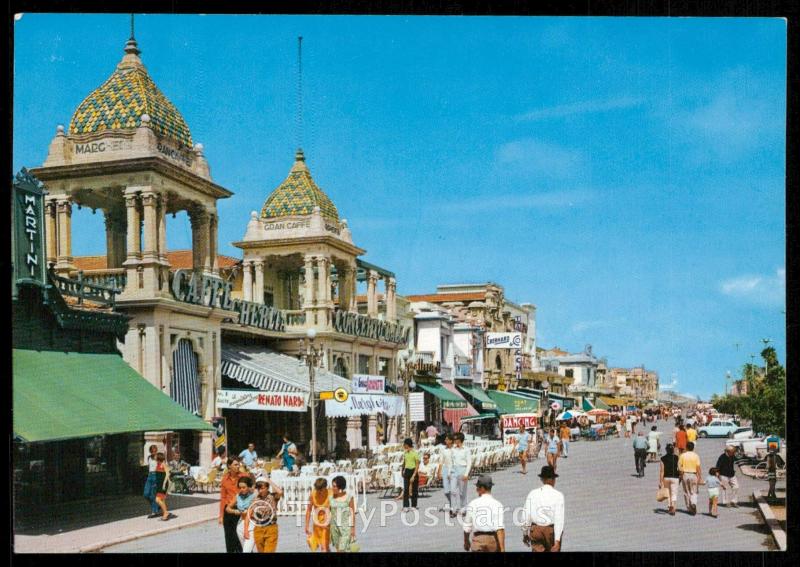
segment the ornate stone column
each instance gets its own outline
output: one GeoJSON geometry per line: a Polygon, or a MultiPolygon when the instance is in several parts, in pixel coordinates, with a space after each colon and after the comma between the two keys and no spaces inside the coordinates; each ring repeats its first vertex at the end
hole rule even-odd
{"type": "Polygon", "coordinates": [[[126,250],[126,259],[123,265],[126,269],[127,282],[125,289],[125,295],[129,295],[137,293],[140,288],[139,283],[139,276],[138,269],[140,261],[140,255],[141,219],[139,209],[139,202],[138,187],[128,187],[125,191],[125,196],[127,223],[126,238],[127,243],[126,250]]]}
{"type": "Polygon", "coordinates": [[[215,209],[210,215],[209,224],[209,254],[212,273],[217,274],[219,273],[218,255],[218,216],[215,209]]]}
{"type": "Polygon", "coordinates": [[[323,307],[328,304],[330,300],[329,295],[330,288],[328,284],[329,272],[329,258],[322,256],[318,256],[316,259],[318,274],[318,282],[317,305],[323,307]]]}
{"type": "Polygon", "coordinates": [[[358,276],[357,265],[353,265],[351,269],[351,291],[352,289],[349,311],[357,313],[358,309],[358,300],[357,296],[358,286],[358,276]]]}
{"type": "Polygon", "coordinates": [[[141,194],[144,222],[144,239],[142,255],[143,261],[154,261],[158,260],[158,226],[157,209],[159,197],[155,192],[144,192],[141,194]]]}
{"type": "Polygon", "coordinates": [[[125,260],[125,217],[117,210],[104,210],[106,234],[107,256],[107,268],[111,269],[120,268],[125,260]]]}
{"type": "Polygon", "coordinates": [[[59,198],[57,202],[58,245],[57,249],[56,272],[66,274],[71,270],[75,269],[71,252],[71,225],[72,203],[71,198],[68,197],[64,198],[59,198]]]}
{"type": "Polygon", "coordinates": [[[304,302],[303,306],[305,310],[313,307],[314,297],[314,257],[310,255],[306,255],[304,258],[304,270],[305,274],[304,285],[304,302]]]}
{"type": "Polygon", "coordinates": [[[189,213],[192,230],[193,260],[193,269],[197,271],[210,272],[209,249],[208,251],[209,240],[208,227],[209,229],[208,213],[202,206],[198,205],[190,209],[189,213]]]}
{"type": "Polygon", "coordinates": [[[253,292],[253,300],[255,303],[262,304],[264,303],[264,261],[259,259],[254,261],[255,277],[255,282],[253,292]]]}
{"type": "Polygon", "coordinates": [[[367,278],[367,314],[371,317],[376,317],[378,312],[377,289],[378,273],[373,270],[369,270],[367,278]]]}
{"type": "Polygon", "coordinates": [[[45,198],[45,220],[47,263],[54,263],[57,261],[58,251],[57,242],[58,244],[57,221],[57,201],[53,198],[45,198]]]}
{"type": "Polygon", "coordinates": [[[385,279],[386,291],[386,319],[393,321],[397,319],[396,306],[396,282],[395,278],[392,277],[385,279]]]}
{"type": "Polygon", "coordinates": [[[162,195],[160,199],[158,210],[158,251],[159,259],[164,263],[168,265],[167,256],[166,224],[167,206],[167,199],[166,195],[162,195]]]}
{"type": "Polygon", "coordinates": [[[253,262],[248,260],[243,262],[243,299],[247,301],[252,301],[253,283],[252,272],[252,268],[253,262]]]}
{"type": "Polygon", "coordinates": [[[349,311],[350,305],[350,285],[349,280],[351,275],[351,271],[349,267],[344,267],[338,270],[338,291],[339,309],[343,311],[349,311]]]}

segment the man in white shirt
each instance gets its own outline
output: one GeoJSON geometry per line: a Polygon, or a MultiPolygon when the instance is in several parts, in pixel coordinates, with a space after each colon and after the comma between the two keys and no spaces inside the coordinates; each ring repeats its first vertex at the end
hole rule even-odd
{"type": "Polygon", "coordinates": [[[560,552],[564,525],[564,495],[555,489],[555,480],[558,476],[550,465],[542,466],[541,472],[539,476],[543,483],[542,487],[532,490],[525,501],[523,524],[528,530],[526,541],[530,541],[532,552],[560,552]]]}
{"type": "Polygon", "coordinates": [[[467,507],[464,522],[464,551],[483,552],[505,552],[504,506],[491,495],[493,483],[491,476],[483,475],[477,480],[476,487],[479,496],[471,501],[467,507]]]}
{"type": "Polygon", "coordinates": [[[451,512],[451,516],[455,516],[457,511],[463,513],[467,502],[467,484],[471,469],[471,454],[468,448],[463,447],[464,437],[463,433],[459,432],[454,436],[455,444],[451,451],[453,466],[453,474],[456,486],[455,494],[451,499],[454,511],[451,512]]]}
{"type": "Polygon", "coordinates": [[[446,502],[445,506],[441,511],[447,511],[453,514],[452,510],[455,504],[451,499],[456,489],[455,484],[455,479],[453,475],[453,464],[452,457],[453,435],[448,433],[445,438],[445,444],[439,447],[440,465],[438,472],[438,479],[442,481],[446,502]]]}

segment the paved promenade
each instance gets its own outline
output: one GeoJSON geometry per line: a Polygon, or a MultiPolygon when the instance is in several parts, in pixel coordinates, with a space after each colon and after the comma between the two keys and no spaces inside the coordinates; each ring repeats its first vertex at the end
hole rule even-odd
{"type": "MultiPolygon", "coordinates": [[[[750,497],[754,488],[765,488],[767,483],[740,476],[740,508],[721,508],[718,520],[707,515],[707,493],[702,486],[698,503],[698,515],[692,517],[686,513],[680,490],[676,517],[666,515],[664,505],[655,501],[659,465],[648,465],[644,479],[636,479],[631,439],[615,438],[604,441],[581,441],[570,444],[570,458],[559,460],[557,488],[566,496],[566,525],[562,544],[564,551],[765,551],[773,548],[771,538],[750,497]]],[[[440,489],[419,501],[420,514],[416,525],[412,525],[414,516],[407,513],[405,522],[399,513],[389,514],[381,523],[381,509],[390,509],[399,503],[370,495],[366,515],[373,514],[369,528],[362,534],[363,516],[358,519],[358,540],[364,552],[413,551],[461,551],[463,538],[459,524],[438,511],[426,516],[425,508],[440,506],[445,499],[440,489]]],[[[104,548],[103,552],[224,552],[223,529],[213,520],[193,526],[104,548]]],[[[513,525],[513,510],[522,506],[528,491],[541,485],[537,475],[545,460],[541,458],[529,464],[527,476],[520,475],[518,466],[494,472],[494,496],[510,509],[505,515],[507,551],[529,551],[521,542],[521,529],[513,525]]],[[[281,517],[278,550],[282,552],[307,552],[304,530],[294,517],[281,517]]],[[[724,439],[700,439],[698,448],[704,471],[713,465],[724,446],[724,439]]],[[[658,422],[665,436],[671,435],[672,423],[658,422]]],[[[474,479],[470,480],[470,490],[474,491],[474,479]]]]}

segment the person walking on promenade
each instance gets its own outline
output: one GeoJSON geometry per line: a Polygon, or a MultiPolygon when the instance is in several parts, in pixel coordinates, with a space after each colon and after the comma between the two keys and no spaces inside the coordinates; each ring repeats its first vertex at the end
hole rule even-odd
{"type": "Polygon", "coordinates": [[[709,499],[709,514],[716,519],[718,516],[718,510],[717,506],[718,502],[720,486],[719,472],[716,467],[712,467],[709,471],[704,483],[707,487],[709,499]]]}
{"type": "Polygon", "coordinates": [[[532,490],[528,495],[524,504],[523,519],[523,525],[526,530],[526,536],[522,540],[530,544],[532,552],[560,552],[565,520],[565,502],[564,495],[554,487],[558,476],[552,466],[544,465],[539,475],[543,485],[539,488],[532,490]]]}
{"type": "Polygon", "coordinates": [[[288,433],[283,434],[283,444],[279,452],[277,453],[276,458],[282,458],[283,464],[283,468],[291,472],[294,471],[298,450],[295,444],[290,439],[288,433]]]}
{"type": "Polygon", "coordinates": [[[657,426],[652,426],[649,434],[648,435],[648,462],[658,462],[659,440],[660,434],[657,430],[657,426]]]}
{"type": "Polygon", "coordinates": [[[526,468],[527,464],[527,455],[530,438],[530,434],[525,430],[524,426],[520,426],[518,435],[515,437],[516,450],[518,454],[521,466],[521,474],[527,474],[526,468]]]}
{"type": "Polygon", "coordinates": [[[330,523],[331,519],[330,502],[330,493],[326,478],[318,478],[314,484],[314,488],[311,493],[306,511],[305,522],[305,531],[307,538],[307,542],[311,551],[316,551],[321,548],[321,552],[328,552],[330,541],[330,523]]]}
{"type": "Polygon", "coordinates": [[[481,552],[505,552],[504,506],[492,496],[491,492],[493,481],[490,475],[481,475],[475,484],[478,496],[467,505],[463,526],[464,536],[464,551],[481,552]]]}
{"type": "Polygon", "coordinates": [[[679,456],[678,466],[681,477],[685,501],[687,508],[692,515],[696,514],[697,499],[698,491],[698,484],[702,476],[701,462],[699,456],[694,451],[694,444],[688,441],[686,451],[679,456]]]}
{"type": "Polygon", "coordinates": [[[243,477],[248,477],[248,475],[240,471],[240,462],[237,457],[232,457],[227,460],[227,468],[226,472],[222,477],[220,488],[220,505],[218,522],[223,526],[227,553],[242,553],[242,547],[237,534],[237,525],[239,521],[239,515],[235,513],[225,511],[230,503],[235,503],[238,491],[239,480],[243,477]]]}
{"type": "Polygon", "coordinates": [[[453,497],[456,492],[456,480],[454,474],[452,455],[453,439],[453,434],[447,433],[444,440],[444,445],[439,447],[440,465],[438,472],[438,479],[442,481],[443,489],[446,501],[445,505],[441,510],[452,514],[455,504],[453,497]]]}
{"type": "Polygon", "coordinates": [[[695,428],[694,424],[689,424],[686,429],[687,442],[691,442],[696,444],[698,434],[695,428]]]}
{"type": "Polygon", "coordinates": [[[675,434],[675,446],[678,451],[679,455],[686,451],[688,443],[688,438],[687,433],[683,424],[678,425],[678,430],[675,434]]]}
{"type": "Polygon", "coordinates": [[[561,442],[556,434],[554,429],[551,429],[549,433],[547,445],[547,451],[546,456],[548,465],[552,467],[554,471],[557,469],[557,461],[561,451],[561,442]]]}
{"type": "Polygon", "coordinates": [[[451,517],[455,516],[457,512],[463,512],[467,503],[467,484],[472,466],[471,452],[463,446],[464,436],[463,432],[458,432],[455,436],[455,445],[451,450],[453,465],[453,474],[456,480],[457,492],[452,500],[454,509],[451,513],[451,517]]]}
{"type": "Polygon", "coordinates": [[[623,422],[625,429],[625,438],[630,438],[631,436],[633,424],[633,419],[632,415],[623,416],[623,422]]]}
{"type": "Polygon", "coordinates": [[[636,437],[634,437],[632,445],[634,449],[635,465],[637,474],[639,478],[644,477],[646,463],[646,459],[648,447],[648,442],[644,435],[644,433],[640,431],[636,437]]]}
{"type": "Polygon", "coordinates": [[[541,427],[536,429],[533,439],[532,454],[532,459],[538,459],[543,445],[543,431],[541,427]]]}
{"type": "Polygon", "coordinates": [[[248,469],[252,469],[255,464],[258,457],[257,453],[255,450],[255,443],[250,442],[246,449],[242,450],[239,456],[240,459],[248,469]]]}
{"type": "MultiPolygon", "coordinates": [[[[338,552],[347,552],[353,550],[356,538],[356,514],[354,498],[346,492],[346,479],[342,476],[337,476],[332,479],[333,490],[330,500],[331,519],[330,524],[330,539],[332,547],[338,552]]],[[[413,500],[416,502],[416,495],[413,500]]]]}
{"type": "Polygon", "coordinates": [[[167,491],[169,484],[170,470],[167,465],[164,453],[158,452],[156,456],[157,465],[156,468],[156,489],[155,500],[162,513],[161,520],[166,521],[177,516],[168,512],[166,503],[167,491]]]}
{"type": "Polygon", "coordinates": [[[659,487],[662,488],[666,487],[669,491],[670,496],[667,501],[669,514],[674,516],[677,499],[678,485],[680,481],[680,474],[678,468],[678,456],[674,454],[674,446],[671,444],[667,444],[664,456],[661,458],[659,487]]]}
{"type": "Polygon", "coordinates": [[[721,506],[727,506],[738,507],[738,497],[739,485],[735,475],[735,461],[734,457],[735,453],[735,448],[731,446],[726,446],[725,450],[719,457],[715,466],[719,471],[719,476],[722,490],[721,495],[721,506]]]}
{"type": "Polygon", "coordinates": [[[777,452],[773,450],[768,452],[767,457],[767,477],[769,485],[767,496],[766,498],[777,499],[776,491],[775,490],[777,479],[777,452]]]}
{"type": "Polygon", "coordinates": [[[158,449],[157,445],[149,445],[149,453],[146,459],[146,463],[148,467],[148,474],[144,485],[143,496],[150,504],[150,513],[147,517],[152,519],[160,516],[159,507],[156,501],[156,469],[158,464],[157,457],[158,449]]]}
{"type": "Polygon", "coordinates": [[[411,438],[405,438],[403,446],[404,451],[403,458],[404,466],[402,474],[404,482],[403,491],[403,512],[407,512],[412,508],[417,508],[418,492],[418,471],[420,463],[419,453],[413,449],[413,442],[411,438]]]}
{"type": "Polygon", "coordinates": [[[226,513],[227,513],[237,518],[236,532],[242,553],[252,553],[254,548],[254,540],[252,536],[252,526],[245,522],[246,515],[249,509],[256,497],[256,494],[252,487],[254,482],[250,476],[243,476],[238,481],[238,493],[235,499],[227,506],[226,513]]]}
{"type": "Polygon", "coordinates": [[[571,433],[570,428],[566,423],[563,423],[559,431],[559,435],[561,440],[562,454],[564,458],[568,458],[568,452],[571,433]]]}
{"type": "Polygon", "coordinates": [[[260,476],[255,480],[256,490],[256,497],[244,517],[244,528],[245,538],[248,538],[249,523],[253,522],[252,535],[256,549],[260,553],[273,553],[277,550],[278,539],[277,510],[278,502],[283,495],[283,490],[266,476],[260,476]]]}

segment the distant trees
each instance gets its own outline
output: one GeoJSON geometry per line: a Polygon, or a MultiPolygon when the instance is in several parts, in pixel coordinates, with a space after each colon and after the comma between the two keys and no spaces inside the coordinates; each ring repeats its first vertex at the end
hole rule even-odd
{"type": "Polygon", "coordinates": [[[765,363],[763,368],[748,363],[742,366],[742,378],[748,382],[748,394],[740,396],[716,396],[712,397],[712,403],[717,410],[723,413],[737,414],[743,418],[751,420],[754,432],[768,434],[775,434],[785,437],[786,429],[786,375],[785,370],[778,360],[776,350],[772,347],[768,347],[761,351],[761,356],[765,363]]]}

